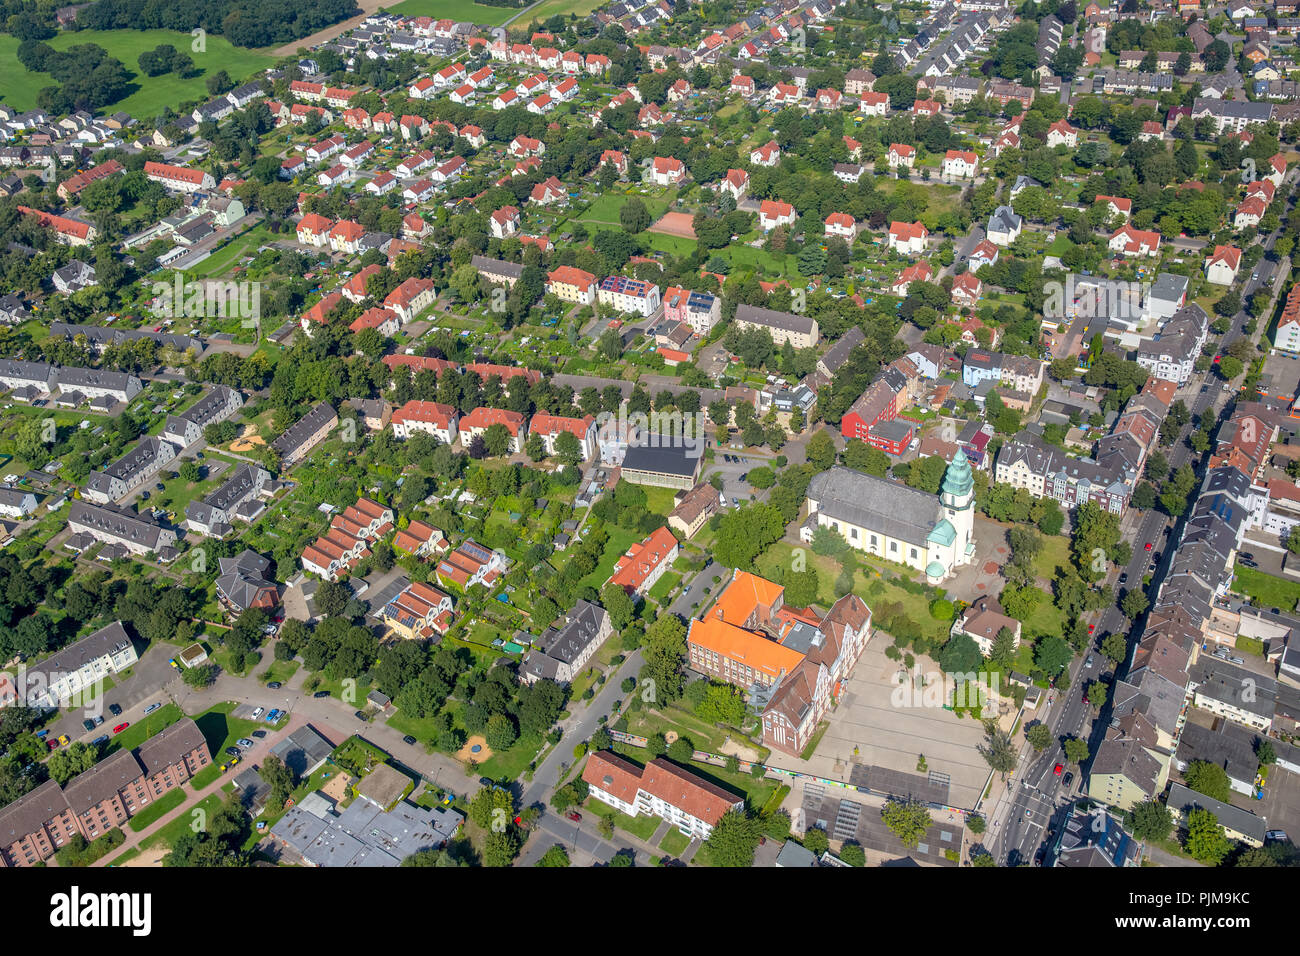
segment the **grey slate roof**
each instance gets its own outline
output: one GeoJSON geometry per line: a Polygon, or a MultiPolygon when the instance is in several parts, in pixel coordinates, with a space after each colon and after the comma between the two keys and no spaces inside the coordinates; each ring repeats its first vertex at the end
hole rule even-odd
{"type": "Polygon", "coordinates": [[[929,535],[943,515],[938,497],[898,483],[844,467],[837,466],[814,477],[808,486],[807,497],[816,501],[818,512],[830,518],[843,520],[925,548],[929,535]]]}

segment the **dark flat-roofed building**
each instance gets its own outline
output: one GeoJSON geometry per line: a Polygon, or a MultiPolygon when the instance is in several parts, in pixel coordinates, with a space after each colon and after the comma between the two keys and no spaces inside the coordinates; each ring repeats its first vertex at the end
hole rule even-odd
{"type": "Polygon", "coordinates": [[[703,459],[702,444],[690,448],[679,438],[663,437],[664,445],[647,444],[655,439],[654,435],[644,435],[640,443],[629,445],[621,467],[621,477],[631,483],[688,490],[697,483],[703,459]]]}

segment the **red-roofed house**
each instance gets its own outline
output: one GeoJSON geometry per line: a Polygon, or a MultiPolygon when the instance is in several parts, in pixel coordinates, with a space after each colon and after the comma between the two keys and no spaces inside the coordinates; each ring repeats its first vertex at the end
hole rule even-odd
{"type": "Polygon", "coordinates": [[[523,451],[528,430],[525,417],[521,414],[502,409],[478,407],[460,419],[458,427],[458,433],[462,447],[468,449],[474,437],[482,435],[492,425],[499,424],[504,425],[511,436],[509,448],[511,452],[519,453],[523,451]]]}
{"type": "Polygon", "coordinates": [[[780,161],[781,152],[777,143],[773,140],[766,144],[751,151],[750,156],[751,164],[768,168],[775,167],[780,161]]]}
{"type": "Polygon", "coordinates": [[[662,576],[679,554],[678,540],[667,527],[661,527],[641,542],[632,545],[615,565],[610,581],[621,587],[630,595],[644,596],[662,576]]]}
{"type": "Polygon", "coordinates": [[[655,157],[651,169],[651,181],[657,185],[664,186],[677,185],[683,181],[685,174],[685,167],[681,160],[671,157],[655,157]]]}
{"type": "Polygon", "coordinates": [[[449,445],[454,444],[458,437],[458,415],[454,406],[436,402],[413,400],[394,411],[391,421],[394,437],[404,440],[414,433],[421,432],[431,435],[443,443],[449,445]]]}
{"type": "Polygon", "coordinates": [[[643,769],[610,751],[599,751],[588,756],[582,775],[591,796],[630,816],[656,816],[667,820],[683,834],[695,840],[707,840],[719,820],[730,810],[743,810],[743,798],[662,758],[654,758],[643,769]]]}
{"type": "Polygon", "coordinates": [[[1111,251],[1126,256],[1156,256],[1159,251],[1161,237],[1159,232],[1140,230],[1126,224],[1113,234],[1108,244],[1111,251]]]}
{"type": "Polygon", "coordinates": [[[356,333],[368,328],[376,329],[384,338],[394,336],[400,329],[401,324],[398,315],[390,310],[377,307],[373,307],[367,310],[350,324],[349,330],[356,333]]]}
{"type": "Polygon", "coordinates": [[[530,194],[530,200],[540,205],[548,205],[562,202],[568,197],[564,187],[556,177],[551,176],[544,181],[535,185],[530,194]]]}
{"type": "Polygon", "coordinates": [[[901,255],[917,255],[925,251],[928,234],[928,230],[921,222],[909,223],[895,221],[890,225],[888,244],[888,248],[898,251],[901,255]]]}
{"type": "Polygon", "coordinates": [[[1064,145],[1070,148],[1076,148],[1078,140],[1078,133],[1065,119],[1061,119],[1049,126],[1046,138],[1046,142],[1049,147],[1055,147],[1059,145],[1064,145]]]}
{"type": "Polygon", "coordinates": [[[829,237],[837,237],[842,238],[851,243],[856,236],[856,224],[852,216],[846,213],[836,212],[827,216],[824,225],[824,236],[829,237]]]}
{"type": "Polygon", "coordinates": [[[310,336],[312,324],[325,324],[330,313],[343,300],[340,292],[331,292],[301,315],[300,324],[303,330],[310,336]]]}
{"type": "Polygon", "coordinates": [[[519,231],[521,219],[520,209],[512,205],[508,205],[495,210],[490,217],[491,230],[494,237],[502,239],[512,236],[519,231]]]}
{"type": "Polygon", "coordinates": [[[794,207],[788,203],[776,200],[765,200],[760,204],[759,223],[764,232],[771,231],[779,226],[793,224],[796,218],[794,207]]]}
{"type": "Polygon", "coordinates": [[[922,259],[904,269],[890,289],[897,296],[906,296],[912,282],[928,282],[933,276],[933,271],[927,260],[922,259]]]}
{"type": "Polygon", "coordinates": [[[740,169],[728,169],[727,173],[720,185],[720,190],[732,196],[737,203],[747,194],[750,186],[750,177],[747,171],[740,169]]]}
{"type": "Polygon", "coordinates": [[[628,170],[628,161],[626,155],[622,152],[617,150],[607,149],[602,154],[600,160],[600,166],[609,165],[621,176],[626,175],[628,170]]]}
{"type": "Polygon", "coordinates": [[[1107,204],[1109,207],[1109,215],[1114,216],[1121,216],[1124,220],[1128,219],[1132,209],[1132,200],[1125,198],[1098,194],[1095,199],[1096,204],[1107,204]]]}
{"type": "Polygon", "coordinates": [[[1220,245],[1215,247],[1212,255],[1208,256],[1205,261],[1205,269],[1207,281],[1224,286],[1230,286],[1236,279],[1242,254],[1242,250],[1236,247],[1220,245]]]}
{"type": "Polygon", "coordinates": [[[916,152],[915,148],[906,144],[893,143],[887,152],[887,160],[890,168],[895,169],[901,166],[910,169],[914,167],[916,152]]]}
{"type": "Polygon", "coordinates": [[[864,115],[886,116],[890,105],[890,98],[887,93],[879,92],[866,92],[860,95],[859,109],[864,115]]]}
{"type": "Polygon", "coordinates": [[[973,307],[978,301],[982,293],[982,284],[978,278],[969,271],[958,276],[954,279],[950,294],[953,302],[957,305],[963,307],[973,307]]]}
{"type": "Polygon", "coordinates": [[[314,213],[308,213],[302,217],[297,226],[297,238],[299,243],[320,248],[329,244],[329,233],[333,225],[333,221],[327,218],[314,213]]]}
{"type": "Polygon", "coordinates": [[[583,460],[589,460],[594,456],[596,449],[596,430],[594,418],[590,415],[580,418],[555,416],[544,412],[539,412],[533,416],[529,426],[529,432],[540,435],[547,455],[557,455],[555,441],[562,432],[569,432],[580,442],[583,460]]]}
{"type": "Polygon", "coordinates": [[[383,271],[378,264],[371,264],[358,271],[341,289],[342,295],[354,303],[360,303],[368,297],[367,286],[371,277],[383,271]]]}
{"type": "Polygon", "coordinates": [[[147,178],[162,185],[170,191],[190,193],[202,190],[211,190],[215,188],[216,182],[212,175],[204,171],[181,166],[170,165],[147,160],[143,168],[147,178]]]}
{"type": "Polygon", "coordinates": [[[433,282],[428,279],[412,277],[407,279],[391,292],[385,299],[383,305],[399,315],[404,322],[410,322],[424,309],[433,303],[436,296],[436,290],[433,282]]]}
{"type": "Polygon", "coordinates": [[[349,220],[339,220],[331,229],[329,233],[330,248],[334,251],[354,254],[359,251],[359,242],[366,230],[359,223],[349,220]]]}
{"type": "Polygon", "coordinates": [[[951,149],[946,152],[942,165],[942,174],[945,179],[964,178],[972,178],[978,170],[978,158],[976,152],[951,149]]]}

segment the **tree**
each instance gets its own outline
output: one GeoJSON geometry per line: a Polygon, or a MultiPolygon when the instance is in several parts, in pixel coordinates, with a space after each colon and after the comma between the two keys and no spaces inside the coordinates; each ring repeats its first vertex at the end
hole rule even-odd
{"type": "Polygon", "coordinates": [[[216,664],[207,663],[185,668],[182,674],[182,680],[188,686],[196,689],[200,689],[209,686],[216,681],[217,673],[216,664]]]}
{"type": "Polygon", "coordinates": [[[808,440],[805,453],[807,461],[819,472],[827,471],[834,465],[836,458],[836,452],[833,440],[828,432],[823,429],[815,432],[808,440]]]}
{"type": "Polygon", "coordinates": [[[1107,635],[1101,646],[1101,654],[1115,664],[1127,658],[1128,651],[1126,638],[1124,634],[1118,632],[1107,635]]]}
{"type": "Polygon", "coordinates": [[[708,849],[710,862],[715,866],[726,867],[751,867],[761,833],[757,821],[751,818],[742,810],[730,809],[718,820],[705,844],[708,849]]]}
{"type": "Polygon", "coordinates": [[[560,868],[570,866],[570,859],[568,854],[563,846],[557,844],[548,849],[535,865],[539,867],[551,867],[560,868]]]}
{"type": "Polygon", "coordinates": [[[1086,741],[1076,737],[1072,737],[1065,740],[1064,745],[1064,749],[1065,755],[1068,761],[1075,764],[1081,764],[1088,759],[1090,752],[1086,741]]]}
{"type": "Polygon", "coordinates": [[[1225,803],[1229,802],[1231,797],[1231,785],[1225,770],[1219,765],[1203,760],[1193,760],[1183,775],[1186,786],[1195,791],[1225,803]]]}
{"type": "Polygon", "coordinates": [[[522,841],[515,827],[511,825],[502,830],[489,833],[485,841],[483,853],[483,865],[489,867],[509,867],[517,855],[522,845],[522,841]]]}
{"type": "Polygon", "coordinates": [[[842,861],[853,867],[864,867],[866,863],[865,851],[861,845],[854,843],[845,843],[842,847],[839,856],[842,861]]]}
{"type": "Polygon", "coordinates": [[[829,850],[829,839],[825,831],[816,827],[807,830],[802,841],[805,848],[819,858],[829,850]]]}
{"type": "Polygon", "coordinates": [[[268,800],[269,806],[276,810],[283,808],[291,795],[296,784],[296,778],[292,769],[285,765],[279,757],[273,754],[265,757],[259,772],[263,780],[272,788],[268,800]]]}
{"type": "Polygon", "coordinates": [[[918,801],[889,799],[881,809],[881,817],[886,826],[910,849],[916,847],[933,822],[925,805],[918,801]]]}
{"type": "Polygon", "coordinates": [[[1193,809],[1187,815],[1187,834],[1183,848],[1195,859],[1202,863],[1213,866],[1219,865],[1231,850],[1231,845],[1218,823],[1217,818],[1211,811],[1200,809],[1193,809]]]}
{"type": "Polygon", "coordinates": [[[1040,722],[1031,725],[1025,729],[1025,737],[1034,749],[1041,752],[1052,742],[1052,732],[1048,726],[1040,722]]]}
{"type": "Polygon", "coordinates": [[[619,213],[620,223],[627,232],[633,234],[641,232],[648,227],[651,221],[651,216],[644,203],[639,197],[633,196],[624,205],[619,213]]]}
{"type": "Polygon", "coordinates": [[[986,763],[1004,778],[1015,769],[1015,746],[1011,741],[1011,735],[992,721],[984,721],[984,743],[975,746],[986,763]]]}
{"type": "Polygon", "coordinates": [[[1148,609],[1149,601],[1145,594],[1139,589],[1134,589],[1127,592],[1122,599],[1120,605],[1121,610],[1129,620],[1135,620],[1148,609]]]}
{"type": "Polygon", "coordinates": [[[512,438],[508,428],[502,423],[494,423],[485,430],[482,437],[488,454],[493,457],[500,457],[505,455],[509,452],[512,438]]]}
{"type": "Polygon", "coordinates": [[[1173,818],[1166,806],[1154,800],[1136,804],[1131,810],[1133,836],[1143,842],[1160,842],[1168,837],[1173,828],[1173,818]]]}
{"type": "Polygon", "coordinates": [[[684,681],[683,668],[686,657],[686,628],[676,616],[665,615],[656,619],[647,630],[642,651],[645,662],[639,682],[644,686],[648,680],[654,682],[648,690],[656,703],[668,703],[680,697],[684,681]]]}

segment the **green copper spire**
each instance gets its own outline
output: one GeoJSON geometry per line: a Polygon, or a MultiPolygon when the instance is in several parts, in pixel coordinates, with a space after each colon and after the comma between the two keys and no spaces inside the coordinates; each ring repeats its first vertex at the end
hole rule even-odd
{"type": "Polygon", "coordinates": [[[958,449],[951,463],[946,471],[942,486],[943,495],[957,497],[970,494],[973,488],[973,476],[969,462],[962,449],[958,449]]]}

